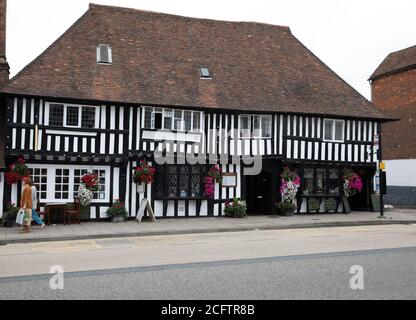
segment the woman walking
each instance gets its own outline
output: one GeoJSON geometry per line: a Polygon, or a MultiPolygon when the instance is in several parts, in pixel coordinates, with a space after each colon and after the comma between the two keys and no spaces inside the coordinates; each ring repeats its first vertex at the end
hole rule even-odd
{"type": "Polygon", "coordinates": [[[45,224],[41,219],[36,211],[36,210],[38,207],[37,189],[36,188],[33,182],[33,180],[30,180],[30,184],[32,192],[32,218],[37,224],[41,226],[41,228],[42,230],[45,226],[45,224]]]}
{"type": "Polygon", "coordinates": [[[20,206],[20,208],[24,210],[25,213],[24,218],[24,225],[23,232],[28,233],[29,233],[31,229],[32,215],[32,209],[33,205],[32,198],[32,189],[30,185],[31,180],[29,177],[25,177],[22,179],[23,185],[23,189],[21,197],[20,206]]]}

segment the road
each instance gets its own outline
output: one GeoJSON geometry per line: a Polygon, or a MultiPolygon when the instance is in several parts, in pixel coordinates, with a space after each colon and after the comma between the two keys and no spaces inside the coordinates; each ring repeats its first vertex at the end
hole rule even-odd
{"type": "Polygon", "coordinates": [[[0,248],[0,299],[23,299],[34,296],[44,299],[240,299],[416,299],[416,278],[414,274],[416,258],[416,225],[392,225],[384,226],[258,231],[246,232],[144,237],[138,238],[108,239],[8,245],[0,248]],[[49,285],[52,275],[48,274],[52,265],[60,265],[64,270],[64,290],[52,290],[49,285]],[[363,290],[351,290],[350,285],[350,268],[356,265],[363,267],[363,290]]]}

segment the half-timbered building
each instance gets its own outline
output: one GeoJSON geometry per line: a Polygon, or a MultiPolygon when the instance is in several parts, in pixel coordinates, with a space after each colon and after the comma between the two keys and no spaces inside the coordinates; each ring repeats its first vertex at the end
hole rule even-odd
{"type": "MultiPolygon", "coordinates": [[[[122,8],[90,4],[89,10],[46,50],[0,89],[5,128],[5,157],[6,165],[23,156],[26,160],[38,189],[41,202],[70,202],[76,194],[82,174],[93,170],[99,175],[102,187],[93,197],[90,219],[106,218],[105,212],[116,198],[124,201],[131,217],[136,215],[142,198],[149,199],[157,217],[181,217],[222,216],[226,201],[237,197],[247,200],[249,214],[274,212],[274,202],[279,201],[279,175],[285,166],[289,166],[301,176],[302,182],[298,197],[298,212],[343,212],[341,171],[348,166],[361,174],[365,185],[363,192],[350,200],[353,209],[369,209],[379,145],[374,143],[375,137],[380,136],[380,123],[391,120],[339,77],[300,42],[287,27],[249,22],[231,22],[200,19],[122,8]],[[132,180],[132,170],[143,159],[156,168],[155,180],[141,194],[132,180]],[[203,186],[207,170],[212,163],[219,164],[224,174],[223,184],[216,184],[214,199],[205,198],[203,186]],[[255,175],[244,174],[246,168],[253,166],[249,159],[258,156],[262,161],[262,169],[255,175]],[[173,155],[173,164],[160,164],[155,154],[163,155],[167,152],[173,155]],[[188,155],[199,155],[198,163],[187,162],[188,155]]],[[[0,191],[4,201],[18,201],[21,187],[17,184],[9,186],[2,180],[0,191]]]]}

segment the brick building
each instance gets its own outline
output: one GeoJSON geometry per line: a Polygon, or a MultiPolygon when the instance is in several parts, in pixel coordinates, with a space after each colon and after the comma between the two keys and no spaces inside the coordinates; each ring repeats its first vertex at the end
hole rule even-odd
{"type": "Polygon", "coordinates": [[[372,100],[375,105],[385,110],[395,118],[401,119],[401,121],[383,124],[383,156],[387,163],[388,193],[386,200],[389,203],[398,206],[416,206],[416,86],[416,45],[396,52],[390,53],[383,61],[369,79],[371,84],[372,92],[372,100]]]}

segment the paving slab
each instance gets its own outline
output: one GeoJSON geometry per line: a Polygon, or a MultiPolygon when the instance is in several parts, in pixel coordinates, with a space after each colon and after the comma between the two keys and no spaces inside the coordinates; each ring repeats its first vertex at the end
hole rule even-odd
{"type": "Polygon", "coordinates": [[[398,224],[416,224],[416,209],[396,209],[386,213],[386,219],[378,218],[379,213],[371,212],[353,212],[349,214],[328,214],[296,215],[289,217],[260,215],[239,219],[234,219],[219,217],[160,219],[155,223],[146,220],[140,224],[134,220],[123,223],[99,222],[87,222],[80,225],[76,224],[70,225],[52,225],[43,229],[35,225],[30,234],[21,234],[18,228],[0,228],[0,244],[52,241],[106,238],[118,238],[140,236],[177,234],[208,233],[259,230],[288,229],[352,226],[398,224]]]}

